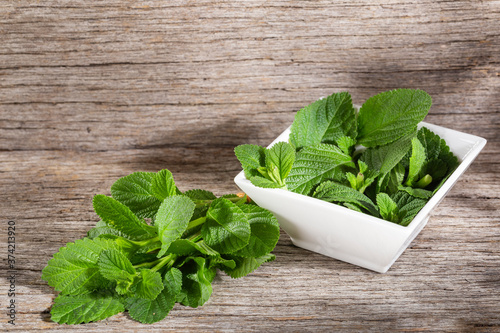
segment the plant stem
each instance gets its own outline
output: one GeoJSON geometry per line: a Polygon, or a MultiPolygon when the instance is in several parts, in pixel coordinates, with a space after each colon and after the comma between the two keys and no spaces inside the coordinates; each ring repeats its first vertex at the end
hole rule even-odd
{"type": "Polygon", "coordinates": [[[169,267],[173,266],[174,263],[177,258],[177,255],[173,254],[169,254],[169,255],[162,258],[159,261],[152,269],[151,267],[151,271],[155,272],[159,270],[165,266],[169,267]]]}
{"type": "Polygon", "coordinates": [[[420,188],[424,188],[429,185],[432,181],[432,176],[431,176],[428,174],[427,174],[418,181],[415,185],[415,187],[420,188]]]}
{"type": "MultiPolygon", "coordinates": [[[[214,200],[210,199],[206,199],[208,200],[197,200],[195,201],[196,205],[196,208],[201,208],[212,203],[215,199],[214,200]]],[[[224,198],[234,203],[238,202],[238,201],[242,200],[243,197],[237,196],[238,197],[234,197],[224,198]]],[[[246,195],[245,196],[246,198],[246,195]]]]}
{"type": "Polygon", "coordinates": [[[186,229],[187,230],[193,229],[194,228],[202,224],[206,221],[207,217],[206,216],[202,216],[204,217],[201,217],[192,221],[190,221],[186,229]]]}

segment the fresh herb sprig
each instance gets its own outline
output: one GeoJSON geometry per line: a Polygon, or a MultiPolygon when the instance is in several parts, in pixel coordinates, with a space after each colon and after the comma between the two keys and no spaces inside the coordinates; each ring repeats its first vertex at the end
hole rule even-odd
{"type": "Polygon", "coordinates": [[[181,192],[177,187],[169,170],[162,170],[157,173],[147,172],[137,172],[117,180],[111,187],[112,196],[96,195],[93,200],[93,208],[101,220],[89,231],[87,236],[60,248],[43,270],[42,278],[59,293],[51,309],[51,319],[57,323],[76,324],[101,320],[127,310],[132,318],[143,323],[153,323],[164,319],[177,302],[195,308],[204,304],[212,294],[212,282],[218,269],[235,278],[244,277],[264,263],[276,259],[271,252],[277,243],[280,234],[278,222],[270,212],[251,203],[245,195],[228,195],[217,198],[212,192],[198,189],[181,192]]]}
{"type": "Polygon", "coordinates": [[[444,140],[423,126],[417,131],[417,125],[425,118],[432,104],[432,98],[422,90],[399,89],[381,93],[368,99],[357,112],[348,92],[335,93],[311,104],[298,111],[290,130],[289,142],[280,142],[269,148],[252,145],[241,145],[235,148],[235,153],[243,168],[246,177],[256,186],[267,188],[279,188],[331,202],[405,226],[409,224],[418,212],[441,186],[459,164],[457,157],[452,153],[444,140]]]}

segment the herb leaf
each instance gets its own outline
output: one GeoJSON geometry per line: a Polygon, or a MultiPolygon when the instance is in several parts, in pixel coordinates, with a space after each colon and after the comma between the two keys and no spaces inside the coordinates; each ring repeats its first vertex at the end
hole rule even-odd
{"type": "Polygon", "coordinates": [[[251,230],[249,241],[245,247],[234,253],[234,255],[245,257],[259,257],[269,253],[277,244],[280,234],[280,228],[276,218],[268,211],[258,206],[244,205],[241,208],[247,215],[251,230]]]}
{"type": "Polygon", "coordinates": [[[370,98],[363,104],[359,112],[358,119],[358,134],[357,139],[358,143],[366,147],[373,147],[388,144],[413,131],[417,124],[425,118],[432,104],[432,99],[427,93],[421,90],[400,89],[390,91],[381,93],[370,98]]]}
{"type": "Polygon", "coordinates": [[[333,94],[323,99],[321,99],[309,105],[297,112],[295,119],[291,126],[290,141],[295,147],[300,148],[307,146],[316,145],[325,142],[331,143],[336,142],[341,136],[347,136],[356,137],[356,113],[353,107],[351,97],[348,92],[342,92],[333,94]]]}
{"type": "Polygon", "coordinates": [[[227,199],[220,198],[213,201],[207,213],[207,219],[201,230],[201,234],[207,244],[212,248],[220,253],[229,253],[237,251],[247,245],[249,241],[251,231],[247,216],[239,207],[227,199]]]}
{"type": "Polygon", "coordinates": [[[419,176],[426,160],[425,148],[421,143],[418,138],[412,138],[412,147],[411,151],[412,153],[409,162],[409,171],[405,185],[412,186],[417,177],[419,176]]]}
{"type": "Polygon", "coordinates": [[[330,202],[334,202],[349,203],[358,205],[370,212],[373,216],[378,216],[378,210],[369,197],[350,187],[331,181],[325,181],[318,186],[314,192],[312,196],[319,199],[330,202]]]}
{"type": "Polygon", "coordinates": [[[108,249],[103,251],[100,255],[98,262],[99,271],[102,276],[107,279],[113,281],[123,280],[128,281],[132,281],[136,273],[135,269],[130,261],[122,252],[115,249],[108,249]]]}
{"type": "Polygon", "coordinates": [[[136,172],[119,179],[111,186],[111,193],[114,198],[131,209],[130,210],[139,217],[149,218],[153,218],[160,205],[161,201],[156,198],[152,189],[152,184],[155,179],[156,174],[152,172],[136,172]]]}
{"type": "Polygon", "coordinates": [[[283,186],[285,185],[285,180],[289,173],[293,165],[295,158],[295,149],[289,144],[285,142],[278,142],[269,149],[265,149],[265,161],[267,172],[278,185],[283,186]]]}
{"type": "Polygon", "coordinates": [[[186,229],[195,209],[195,205],[192,200],[185,196],[175,195],[165,199],[161,205],[156,216],[155,224],[158,229],[158,235],[162,245],[160,252],[158,254],[158,258],[164,255],[171,243],[180,237],[186,229]]]}
{"type": "Polygon", "coordinates": [[[237,146],[234,150],[236,156],[240,162],[247,178],[258,175],[260,173],[256,170],[261,167],[265,166],[265,148],[257,145],[246,144],[237,146]]]}
{"type": "Polygon", "coordinates": [[[141,269],[139,278],[131,288],[135,288],[135,292],[138,298],[151,299],[149,300],[155,299],[158,295],[164,288],[162,281],[161,275],[157,272],[149,269],[141,269]]]}
{"type": "Polygon", "coordinates": [[[180,194],[176,186],[174,181],[173,176],[169,170],[164,169],[156,173],[151,184],[151,191],[156,198],[161,202],[166,198],[178,194],[180,194]]]}
{"type": "Polygon", "coordinates": [[[113,198],[102,195],[95,195],[93,201],[94,209],[101,219],[108,224],[108,225],[121,232],[129,238],[135,240],[139,240],[153,237],[156,233],[155,228],[144,223],[126,206],[113,198]]]}
{"type": "Polygon", "coordinates": [[[93,240],[85,238],[77,240],[73,243],[68,243],[65,247],[61,247],[51,260],[49,260],[48,265],[42,270],[42,278],[51,286],[62,294],[66,294],[77,295],[89,293],[99,288],[107,286],[109,282],[100,275],[97,263],[100,255],[103,250],[116,248],[113,241],[102,239],[97,239],[93,240]]]}
{"type": "Polygon", "coordinates": [[[172,268],[166,272],[163,283],[164,287],[161,293],[153,300],[134,297],[126,299],[126,305],[130,315],[134,319],[143,323],[153,323],[164,319],[173,308],[175,304],[177,295],[180,293],[182,282],[182,272],[176,268],[172,268]]]}
{"type": "Polygon", "coordinates": [[[190,258],[186,264],[182,278],[182,287],[178,297],[178,301],[187,306],[195,308],[204,304],[209,298],[212,292],[211,281],[213,277],[213,273],[206,266],[206,259],[199,257],[190,258]]]}
{"type": "Polygon", "coordinates": [[[360,159],[365,162],[371,170],[376,170],[382,175],[386,174],[394,168],[408,152],[412,144],[412,140],[415,136],[416,132],[414,131],[387,145],[381,146],[374,148],[370,148],[364,151],[360,159]]]}
{"type": "Polygon", "coordinates": [[[52,320],[61,324],[77,324],[98,321],[107,318],[124,311],[125,310],[123,304],[117,299],[110,295],[88,294],[86,295],[78,295],[74,296],[59,295],[54,301],[51,311],[51,318],[52,320]]]}
{"type": "Polygon", "coordinates": [[[297,153],[295,162],[286,180],[286,183],[289,190],[300,194],[309,194],[313,187],[326,179],[340,179],[344,177],[344,171],[339,167],[345,165],[355,167],[350,156],[345,154],[341,149],[334,145],[326,144],[317,144],[319,145],[309,146],[304,148],[297,153]]]}
{"type": "Polygon", "coordinates": [[[249,274],[259,267],[264,263],[269,262],[275,260],[275,255],[271,254],[267,254],[260,257],[256,257],[245,258],[233,256],[229,256],[236,262],[236,267],[232,269],[228,268],[223,269],[226,274],[233,278],[240,278],[249,274]]]}

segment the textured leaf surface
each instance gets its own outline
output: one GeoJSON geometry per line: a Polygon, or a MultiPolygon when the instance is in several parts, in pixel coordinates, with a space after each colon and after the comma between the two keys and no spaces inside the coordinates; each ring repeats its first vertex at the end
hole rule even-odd
{"type": "Polygon", "coordinates": [[[265,157],[266,155],[265,163],[268,170],[276,169],[278,177],[277,181],[279,185],[284,185],[284,182],[291,169],[295,159],[295,149],[289,144],[285,142],[278,142],[269,149],[265,149],[265,157]]]}
{"type": "Polygon", "coordinates": [[[409,160],[409,172],[405,184],[408,186],[412,186],[419,176],[425,163],[426,159],[426,154],[424,146],[421,143],[418,138],[414,137],[412,140],[411,156],[409,160]]]}
{"type": "Polygon", "coordinates": [[[278,242],[280,234],[280,228],[277,220],[272,213],[267,210],[257,206],[245,205],[240,208],[247,214],[247,215],[251,230],[250,238],[247,246],[236,252],[234,254],[241,257],[260,257],[272,251],[278,242]]]}
{"type": "Polygon", "coordinates": [[[107,318],[124,311],[125,309],[122,303],[118,300],[108,295],[89,294],[85,295],[69,296],[60,295],[55,299],[51,311],[51,319],[56,322],[62,324],[77,324],[98,321],[107,318]]]}
{"type": "Polygon", "coordinates": [[[198,189],[194,189],[184,192],[184,195],[188,197],[194,201],[213,200],[217,198],[212,192],[206,190],[198,189]]]}
{"type": "Polygon", "coordinates": [[[151,191],[156,198],[162,203],[165,198],[178,194],[178,190],[175,183],[173,176],[169,170],[164,169],[156,173],[152,181],[151,187],[151,191]]]}
{"type": "Polygon", "coordinates": [[[245,276],[249,274],[259,267],[264,263],[269,262],[275,260],[275,255],[271,254],[267,254],[260,257],[255,258],[255,257],[246,258],[231,256],[231,257],[236,263],[236,267],[233,269],[226,268],[222,270],[232,278],[240,278],[245,276]]]}
{"type": "Polygon", "coordinates": [[[154,216],[160,205],[161,201],[156,198],[152,190],[152,184],[156,176],[156,174],[152,172],[136,172],[119,179],[111,186],[111,193],[114,198],[131,209],[130,210],[141,217],[150,218],[154,216]]]}
{"type": "Polygon", "coordinates": [[[188,239],[176,239],[169,247],[167,252],[182,256],[188,255],[192,254],[196,252],[210,256],[217,256],[219,253],[210,247],[202,240],[198,242],[193,241],[188,239]]]}
{"type": "Polygon", "coordinates": [[[376,202],[379,209],[379,212],[382,217],[383,218],[389,221],[395,222],[399,222],[398,219],[399,218],[398,214],[399,212],[397,204],[392,200],[390,196],[385,193],[379,193],[376,198],[376,202]]]}
{"type": "Polygon", "coordinates": [[[164,288],[162,280],[160,273],[153,271],[149,269],[140,269],[140,278],[138,282],[135,286],[135,292],[138,298],[142,298],[151,300],[155,299],[158,295],[164,288]]]}
{"type": "Polygon", "coordinates": [[[416,198],[407,193],[403,191],[400,191],[393,195],[392,198],[396,203],[401,213],[402,212],[406,212],[400,224],[406,227],[410,223],[419,211],[424,207],[427,202],[427,200],[419,198],[416,198]]]}
{"type": "Polygon", "coordinates": [[[275,182],[268,179],[264,178],[260,176],[254,176],[249,178],[252,184],[258,187],[267,188],[282,188],[283,186],[275,182]]]}
{"type": "Polygon", "coordinates": [[[318,186],[313,194],[313,197],[326,201],[330,202],[353,203],[359,205],[369,211],[373,216],[378,216],[378,212],[377,208],[373,203],[370,198],[356,190],[348,186],[343,185],[332,181],[325,181],[318,186]]]}
{"type": "Polygon", "coordinates": [[[201,230],[202,237],[206,243],[216,251],[220,253],[230,253],[238,250],[247,245],[249,240],[251,231],[247,216],[240,208],[230,201],[224,198],[220,198],[213,201],[207,213],[207,219],[201,230]]]}
{"type": "Polygon", "coordinates": [[[297,153],[295,162],[286,180],[286,183],[289,190],[297,193],[307,195],[315,185],[326,179],[341,179],[344,175],[344,171],[338,167],[344,165],[354,166],[350,156],[345,154],[336,146],[328,144],[320,144],[318,145],[304,148],[297,153]]]}
{"type": "Polygon", "coordinates": [[[457,157],[451,152],[449,147],[444,140],[434,133],[423,126],[418,132],[417,137],[425,149],[428,161],[425,167],[425,173],[430,174],[433,179],[434,186],[447,176],[452,173],[459,164],[457,157]]]}
{"type": "Polygon", "coordinates": [[[387,145],[374,148],[370,148],[364,151],[361,157],[361,160],[366,163],[371,170],[377,170],[383,175],[387,173],[398,164],[411,148],[411,142],[417,132],[414,131],[387,145]]]}
{"type": "Polygon", "coordinates": [[[98,262],[99,271],[102,276],[107,279],[112,281],[123,280],[127,280],[131,281],[135,275],[136,271],[129,259],[120,251],[115,249],[109,249],[101,252],[98,262]]]}
{"type": "Polygon", "coordinates": [[[63,294],[70,294],[75,295],[88,293],[96,289],[107,285],[108,282],[100,275],[97,263],[102,250],[116,248],[115,244],[112,240],[100,239],[93,240],[86,238],[83,239],[77,240],[73,243],[68,243],[65,247],[61,247],[49,262],[42,272],[42,278],[57,291],[59,291],[63,294]]]}
{"type": "Polygon", "coordinates": [[[139,240],[154,237],[156,233],[156,229],[153,227],[146,224],[142,221],[126,206],[113,198],[102,195],[95,195],[93,201],[94,209],[101,219],[108,224],[108,225],[121,232],[129,238],[135,240],[139,240]]]}
{"type": "Polygon", "coordinates": [[[290,141],[295,147],[299,148],[319,144],[323,142],[333,143],[341,137],[346,136],[356,137],[356,113],[353,107],[350,94],[346,92],[340,93],[336,93],[315,102],[298,111],[291,126],[290,141]]]}
{"type": "Polygon", "coordinates": [[[193,201],[185,196],[177,195],[166,198],[161,205],[156,216],[155,224],[158,229],[158,234],[159,238],[162,243],[162,247],[158,255],[159,258],[165,253],[172,242],[179,238],[186,229],[195,209],[195,205],[193,201]]]}
{"type": "Polygon", "coordinates": [[[250,179],[249,178],[258,174],[256,170],[260,167],[265,165],[265,148],[257,145],[244,144],[237,146],[234,150],[237,158],[241,164],[245,174],[246,178],[250,179]]]}
{"type": "Polygon", "coordinates": [[[367,147],[373,147],[390,143],[405,135],[413,131],[417,124],[425,118],[432,104],[432,99],[427,93],[421,90],[403,89],[399,89],[381,93],[370,98],[364,103],[359,112],[358,119],[358,135],[357,139],[358,143],[367,147]]]}
{"type": "Polygon", "coordinates": [[[399,186],[399,190],[403,191],[409,194],[414,197],[424,199],[429,199],[433,194],[433,192],[428,190],[418,188],[414,188],[405,186],[399,186]]]}
{"type": "Polygon", "coordinates": [[[347,136],[343,136],[336,140],[336,142],[338,147],[347,155],[351,155],[353,150],[356,143],[356,141],[351,137],[347,136]]]}
{"type": "Polygon", "coordinates": [[[177,295],[178,295],[181,289],[182,281],[182,275],[181,271],[175,268],[171,268],[166,274],[163,282],[164,288],[160,294],[153,300],[138,298],[128,298],[126,302],[127,308],[129,313],[132,318],[140,322],[149,324],[160,321],[165,318],[175,305],[177,295]]]}
{"type": "Polygon", "coordinates": [[[182,288],[180,293],[177,299],[184,305],[195,308],[202,305],[210,298],[212,291],[211,281],[213,277],[213,271],[212,271],[206,267],[206,259],[199,257],[194,257],[183,267],[182,288]]]}

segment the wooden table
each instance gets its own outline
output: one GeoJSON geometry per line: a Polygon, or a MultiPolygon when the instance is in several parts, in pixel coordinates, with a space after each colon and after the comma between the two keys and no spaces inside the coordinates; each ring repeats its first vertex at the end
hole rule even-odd
{"type": "Polygon", "coordinates": [[[420,331],[487,332],[500,331],[500,178],[499,174],[500,132],[500,3],[496,1],[283,1],[134,1],[130,0],[82,1],[49,1],[3,0],[0,4],[0,200],[2,271],[7,279],[7,221],[16,221],[15,299],[17,311],[15,326],[7,324],[8,282],[1,280],[1,330],[37,331],[180,331],[420,331]],[[109,194],[110,185],[118,178],[135,171],[171,170],[180,189],[204,188],[221,195],[238,191],[232,179],[241,170],[232,148],[243,143],[267,145],[291,123],[296,111],[317,98],[338,91],[349,91],[357,105],[378,92],[401,87],[424,89],[433,96],[433,106],[425,121],[487,138],[488,145],[432,215],[427,226],[386,274],[379,274],[295,247],[284,232],[274,252],[278,258],[243,279],[234,280],[221,273],[216,277],[212,298],[201,308],[193,309],[177,305],[165,320],[146,327],[122,313],[102,322],[73,326],[52,324],[49,312],[55,293],[40,277],[42,269],[60,246],[83,236],[98,221],[90,203],[94,194],[109,194]]]}

